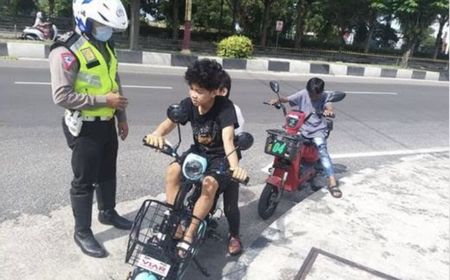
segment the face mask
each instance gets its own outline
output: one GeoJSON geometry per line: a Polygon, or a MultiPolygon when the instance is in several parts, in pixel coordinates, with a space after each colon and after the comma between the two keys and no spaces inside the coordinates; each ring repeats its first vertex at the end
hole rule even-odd
{"type": "Polygon", "coordinates": [[[106,26],[99,26],[95,27],[94,31],[92,34],[96,40],[97,39],[99,41],[105,42],[109,40],[111,38],[113,31],[114,30],[110,27],[106,26]]]}

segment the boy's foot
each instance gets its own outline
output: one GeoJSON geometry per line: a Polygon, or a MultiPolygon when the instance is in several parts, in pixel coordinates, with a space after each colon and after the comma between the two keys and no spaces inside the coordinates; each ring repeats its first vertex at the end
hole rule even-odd
{"type": "Polygon", "coordinates": [[[333,197],[336,198],[341,198],[342,196],[342,191],[339,189],[338,184],[334,176],[330,176],[328,179],[328,190],[333,197]]]}
{"type": "Polygon", "coordinates": [[[235,256],[240,254],[241,252],[242,254],[242,243],[239,237],[234,237],[230,235],[228,243],[228,252],[231,256],[235,256]]]}
{"type": "Polygon", "coordinates": [[[184,236],[182,240],[178,242],[177,246],[177,254],[179,258],[183,259],[187,257],[189,253],[191,253],[193,239],[190,237],[184,236]]]}
{"type": "Polygon", "coordinates": [[[333,197],[336,198],[341,198],[342,196],[342,192],[337,185],[332,186],[328,187],[328,190],[333,197]]]}

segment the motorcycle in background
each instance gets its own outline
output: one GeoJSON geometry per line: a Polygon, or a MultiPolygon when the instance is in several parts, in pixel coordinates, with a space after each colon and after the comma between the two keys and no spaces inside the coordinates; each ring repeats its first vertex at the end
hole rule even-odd
{"type": "MultiPolygon", "coordinates": [[[[282,129],[271,129],[267,130],[268,135],[265,145],[265,153],[275,156],[272,166],[269,170],[270,174],[266,181],[266,184],[260,197],[258,204],[258,214],[262,219],[266,219],[272,216],[281,198],[284,191],[293,192],[300,189],[308,182],[313,182],[314,178],[319,175],[322,168],[318,151],[311,139],[303,137],[300,133],[301,126],[314,114],[319,114],[320,117],[324,117],[321,112],[307,114],[301,111],[295,110],[287,112],[285,106],[280,102],[273,105],[264,101],[264,104],[273,106],[278,109],[282,109],[285,119],[285,123],[282,129]]],[[[337,91],[328,92],[328,96],[326,102],[338,102],[345,98],[345,93],[337,91]]],[[[271,80],[270,85],[280,101],[279,90],[279,84],[271,80]]],[[[331,119],[327,116],[328,133],[327,138],[334,124],[331,119]]]]}
{"type": "Polygon", "coordinates": [[[55,24],[52,23],[48,21],[47,21],[43,23],[36,26],[37,27],[25,26],[21,36],[22,39],[31,40],[38,40],[42,41],[49,40],[55,41],[58,37],[58,30],[55,24]]]}

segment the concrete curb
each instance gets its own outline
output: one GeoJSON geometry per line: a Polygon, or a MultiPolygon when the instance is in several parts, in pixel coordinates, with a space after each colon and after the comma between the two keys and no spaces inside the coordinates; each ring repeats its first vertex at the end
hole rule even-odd
{"type": "MultiPolygon", "coordinates": [[[[341,75],[367,77],[398,78],[420,80],[445,81],[449,81],[449,76],[448,72],[439,72],[404,69],[387,68],[372,66],[362,66],[333,63],[310,62],[295,60],[269,58],[237,59],[222,58],[213,56],[206,56],[184,55],[177,53],[166,53],[124,50],[120,49],[116,51],[120,62],[127,63],[146,64],[162,66],[173,66],[186,67],[193,61],[199,58],[211,58],[216,60],[223,65],[225,69],[294,73],[303,74],[316,74],[341,75]]],[[[8,42],[6,43],[0,43],[0,56],[8,56],[24,58],[48,58],[49,50],[49,45],[36,43],[8,42]]]]}

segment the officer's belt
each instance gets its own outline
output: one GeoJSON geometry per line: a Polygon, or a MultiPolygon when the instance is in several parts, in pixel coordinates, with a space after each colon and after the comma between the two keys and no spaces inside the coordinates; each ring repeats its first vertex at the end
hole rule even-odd
{"type": "Polygon", "coordinates": [[[109,121],[114,117],[112,116],[81,116],[82,121],[92,122],[97,121],[109,121]]]}

